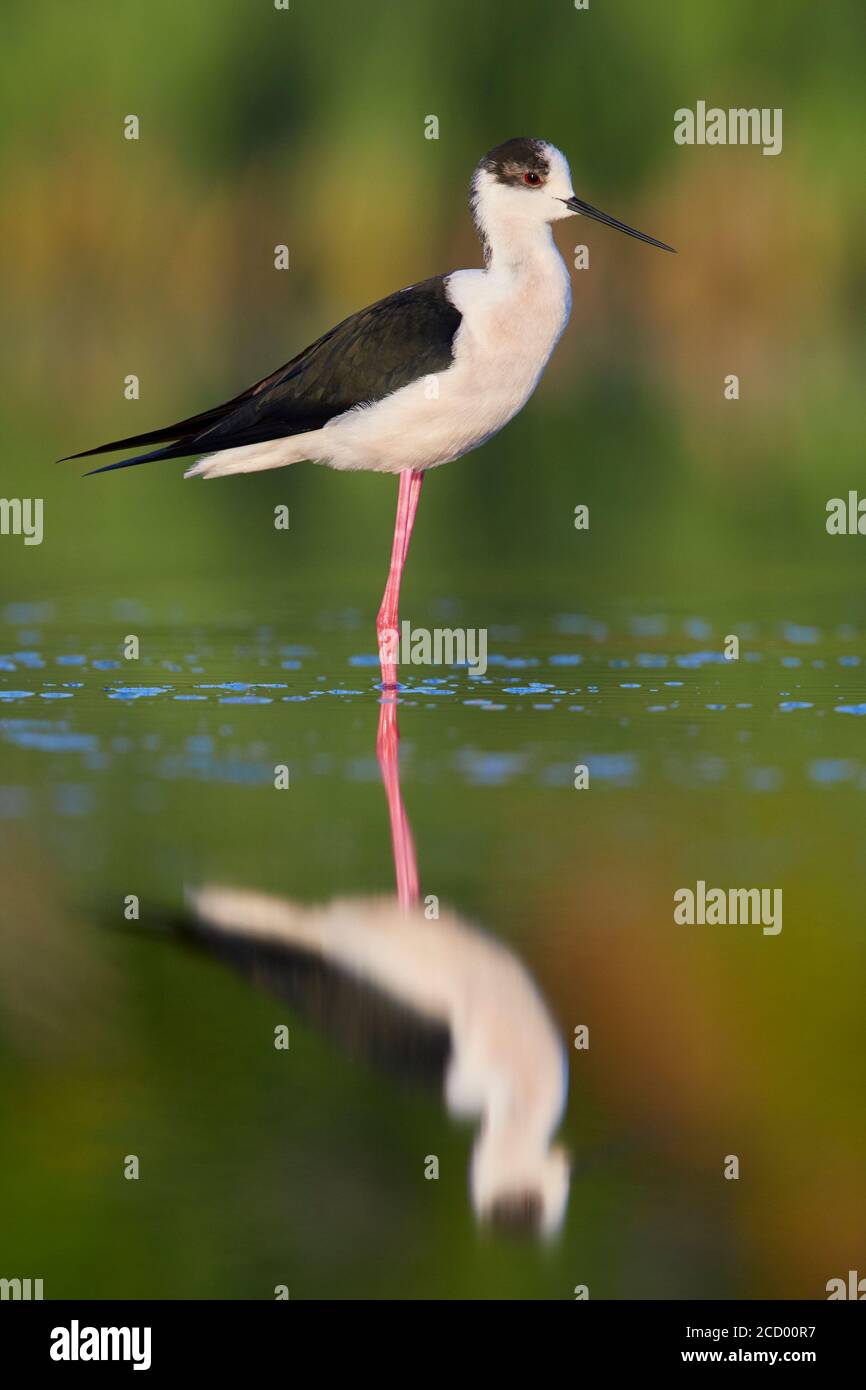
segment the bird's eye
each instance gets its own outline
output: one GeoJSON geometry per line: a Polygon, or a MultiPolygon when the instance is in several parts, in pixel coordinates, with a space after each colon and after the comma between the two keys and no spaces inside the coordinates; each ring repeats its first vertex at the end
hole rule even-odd
{"type": "Polygon", "coordinates": [[[537,173],[528,171],[523,174],[523,180],[526,185],[532,187],[538,187],[542,182],[541,176],[537,173]]]}

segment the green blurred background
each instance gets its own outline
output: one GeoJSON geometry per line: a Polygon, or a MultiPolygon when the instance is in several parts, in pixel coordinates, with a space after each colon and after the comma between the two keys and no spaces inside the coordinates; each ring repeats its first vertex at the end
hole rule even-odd
{"type": "Polygon", "coordinates": [[[45,1277],[47,1296],[266,1297],[281,1282],[297,1297],[567,1297],[578,1282],[600,1297],[822,1297],[827,1279],[864,1266],[863,979],[863,538],[826,535],[826,501],[863,485],[863,8],[856,3],[670,3],[416,4],[211,0],[7,4],[1,77],[4,497],[44,497],[45,543],[3,537],[1,1044],[4,1069],[0,1276],[45,1277]],[[498,656],[483,703],[465,675],[409,692],[401,713],[404,789],[419,848],[423,887],[510,943],[529,967],[564,1033],[590,1023],[591,1052],[573,1055],[565,1137],[575,1163],[567,1226],[553,1248],[517,1247],[476,1231],[464,1187],[471,1132],[448,1121],[436,1096],[398,1088],[214,964],[121,923],[118,903],[135,891],[154,915],[194,880],[246,884],[310,901],[390,890],[389,831],[373,756],[377,703],[371,626],[384,580],[395,500],[393,480],[299,467],[201,486],[171,462],[88,480],[58,456],[187,415],[238,392],[352,311],[403,284],[480,260],[465,198],[474,162],[513,134],[540,135],[565,149],[580,196],[679,248],[675,260],[595,225],[571,222],[556,235],[570,265],[576,242],[590,245],[590,269],[573,272],[573,319],[531,404],[494,442],[427,480],[403,595],[412,623],[488,626],[498,656]],[[785,887],[785,930],[773,940],[746,929],[673,929],[671,893],[695,881],[785,887]],[[696,104],[784,108],[784,151],[675,146],[673,111],[696,104]],[[285,684],[249,706],[200,687],[230,682],[285,684]],[[705,655],[737,632],[755,660],[720,668],[705,655]],[[570,789],[569,766],[596,759],[600,774],[582,799],[570,789]],[[269,1048],[274,1020],[294,1025],[289,1059],[269,1048]],[[142,661],[114,667],[127,632],[142,637],[142,661]],[[290,762],[292,793],[275,797],[267,770],[290,762]],[[122,1155],[142,1153],[143,1180],[122,1182],[122,1155]],[[149,686],[145,699],[113,698],[111,682],[149,686]],[[741,1154],[742,1181],[722,1182],[722,1157],[741,1154]],[[420,1178],[427,1152],[443,1158],[439,1185],[420,1178]],[[277,503],[291,507],[290,532],[272,528],[277,503]],[[727,374],[740,375],[741,399],[723,399],[727,374]],[[127,114],[141,118],[140,140],[122,138],[127,114]],[[274,270],[275,245],[288,244],[291,269],[274,270]],[[579,502],[590,506],[589,532],[571,524],[579,502]],[[123,398],[127,374],[140,377],[140,400],[123,398]]]}

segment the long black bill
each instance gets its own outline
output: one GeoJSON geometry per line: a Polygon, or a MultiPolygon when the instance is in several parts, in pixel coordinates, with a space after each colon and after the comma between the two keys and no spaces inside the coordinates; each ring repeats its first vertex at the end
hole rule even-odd
{"type": "Polygon", "coordinates": [[[594,207],[576,196],[565,199],[561,199],[567,207],[576,212],[614,228],[626,234],[663,250],[676,254],[674,248],[629,226],[594,207]]]}

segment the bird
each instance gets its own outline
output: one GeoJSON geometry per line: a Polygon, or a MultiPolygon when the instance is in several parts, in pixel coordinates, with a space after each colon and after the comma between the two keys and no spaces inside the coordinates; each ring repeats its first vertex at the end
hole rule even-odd
{"type": "Polygon", "coordinates": [[[416,848],[401,789],[398,753],[398,701],[385,698],[379,705],[377,753],[387,798],[397,893],[339,897],[312,904],[242,886],[212,881],[186,885],[184,910],[157,910],[147,919],[165,941],[185,942],[213,956],[264,991],[278,997],[340,1045],[403,1080],[436,1083],[450,1115],[478,1122],[469,1168],[470,1197],[477,1221],[516,1236],[552,1236],[562,1227],[568,1200],[572,1164],[565,1146],[555,1140],[567,1101],[568,1068],[563,1034],[531,973],[512,949],[447,905],[420,899],[416,848]]]}
{"type": "Polygon", "coordinates": [[[90,471],[101,473],[154,461],[202,455],[183,476],[208,479],[277,468],[307,459],[339,469],[398,474],[398,499],[388,576],[376,623],[383,690],[397,690],[396,655],[400,588],[424,478],[429,469],[460,458],[492,438],[523,408],[535,389],[571,314],[570,275],[552,237],[554,223],[583,215],[669,253],[675,249],[601,211],[575,194],[568,159],[553,143],[530,137],[514,137],[490,150],[477,164],[470,183],[470,206],[484,255],[484,268],[462,269],[429,278],[389,295],[343,320],[282,366],[226,402],[176,423],[67,456],[74,459],[135,447],[159,446],[90,471]]]}
{"type": "Polygon", "coordinates": [[[479,1122],[469,1166],[470,1199],[479,1222],[514,1234],[552,1236],[562,1225],[567,1206],[571,1166],[565,1147],[553,1141],[567,1101],[567,1064],[563,1040],[538,987],[515,952],[444,905],[433,922],[418,905],[408,911],[391,896],[346,897],[310,904],[244,887],[212,882],[186,889],[186,912],[170,920],[171,935],[210,952],[266,991],[287,1001],[343,1044],[405,1078],[425,1077],[440,1084],[446,1109],[452,1117],[479,1122]]]}

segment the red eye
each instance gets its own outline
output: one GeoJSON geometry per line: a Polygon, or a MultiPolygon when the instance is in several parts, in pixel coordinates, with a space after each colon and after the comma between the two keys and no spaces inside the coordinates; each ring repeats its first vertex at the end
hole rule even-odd
{"type": "Polygon", "coordinates": [[[537,173],[528,171],[524,173],[523,178],[524,183],[528,186],[533,187],[539,186],[542,182],[541,176],[537,173]]]}

